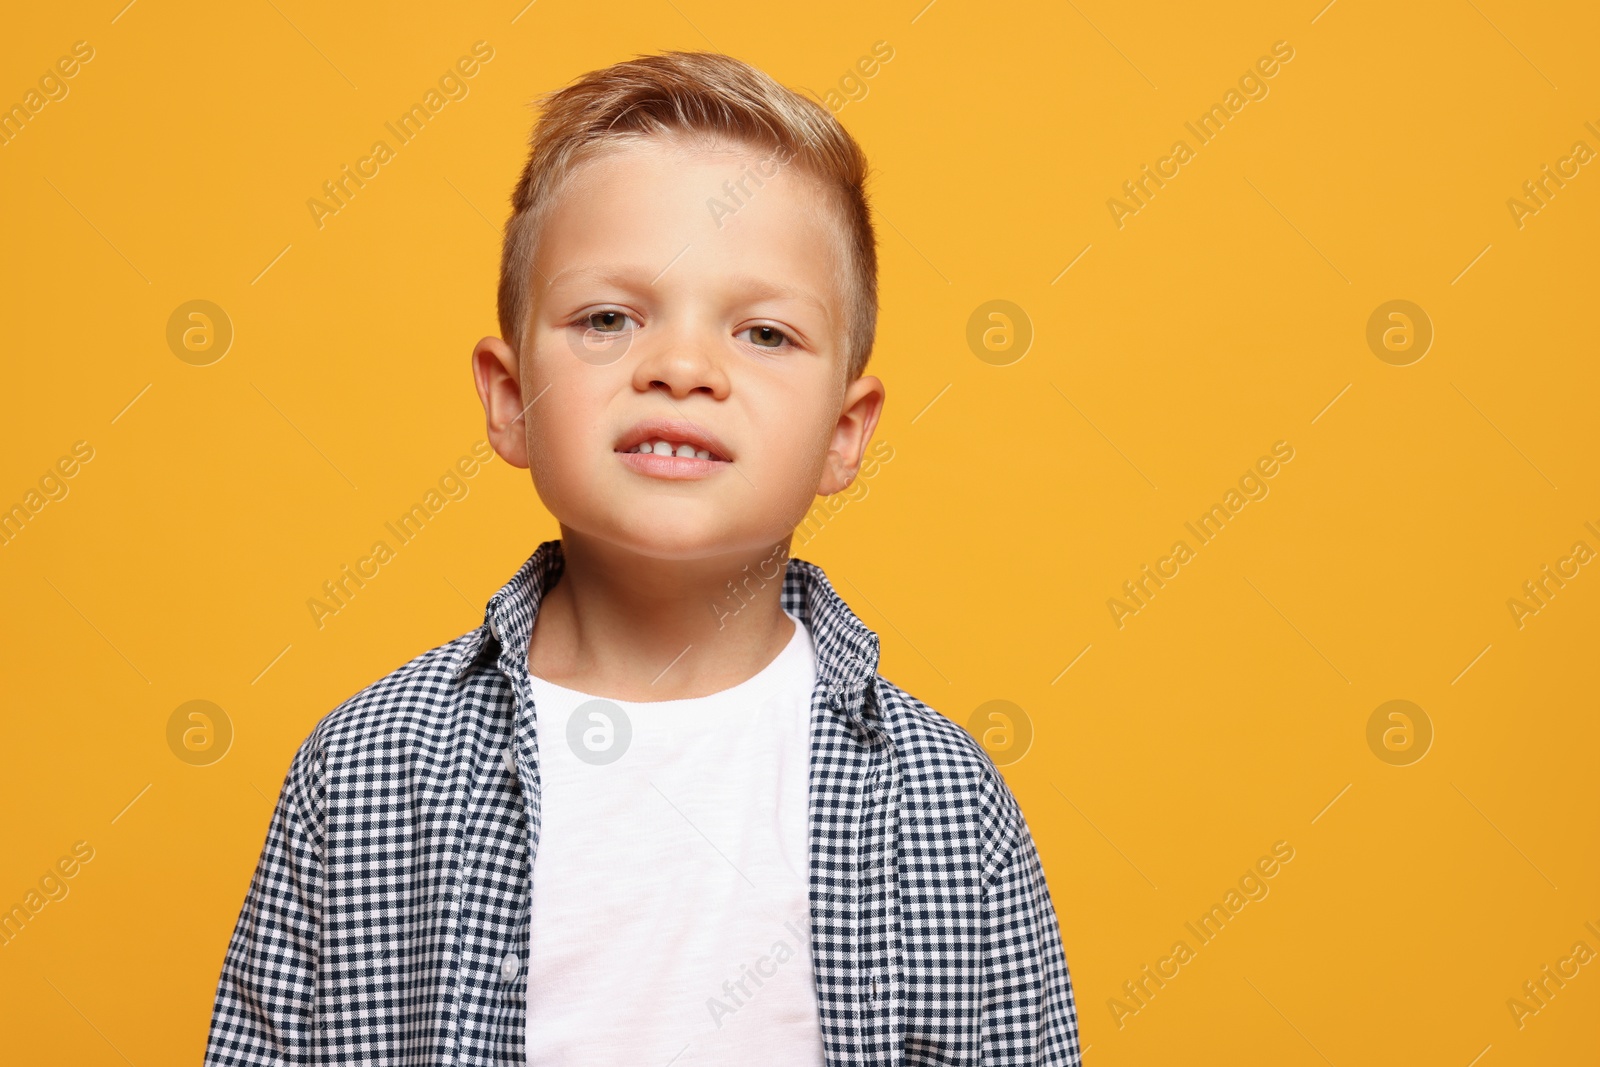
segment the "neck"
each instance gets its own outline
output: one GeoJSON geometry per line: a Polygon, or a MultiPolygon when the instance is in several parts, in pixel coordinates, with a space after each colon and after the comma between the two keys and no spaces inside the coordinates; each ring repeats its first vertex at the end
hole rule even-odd
{"type": "Polygon", "coordinates": [[[589,539],[562,526],[563,573],[541,600],[530,641],[529,670],[536,676],[567,688],[618,700],[655,701],[700,697],[739,684],[770,663],[793,636],[793,625],[782,611],[780,596],[788,559],[789,539],[754,550],[691,560],[661,560],[589,539]]]}

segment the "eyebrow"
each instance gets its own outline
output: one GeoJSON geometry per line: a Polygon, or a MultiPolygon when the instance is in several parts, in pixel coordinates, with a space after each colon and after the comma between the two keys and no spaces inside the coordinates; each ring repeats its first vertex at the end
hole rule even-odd
{"type": "MultiPolygon", "coordinates": [[[[568,279],[596,281],[628,289],[641,291],[648,288],[664,274],[665,270],[654,272],[649,282],[641,281],[649,272],[648,268],[638,265],[611,267],[595,265],[566,268],[549,277],[547,288],[551,288],[568,279]]],[[[806,304],[819,311],[831,325],[835,317],[828,305],[809,290],[747,275],[737,275],[729,279],[729,284],[751,299],[784,299],[806,304]]]]}
{"type": "Polygon", "coordinates": [[[739,275],[731,279],[732,283],[754,299],[772,298],[790,300],[810,305],[817,310],[831,323],[834,316],[827,304],[807,289],[786,285],[768,280],[754,278],[747,275],[739,275]]]}
{"type": "Polygon", "coordinates": [[[618,268],[611,268],[600,266],[581,266],[564,269],[547,278],[546,287],[551,288],[566,279],[593,280],[630,288],[638,286],[638,278],[646,274],[645,268],[638,266],[630,266],[618,268]]]}

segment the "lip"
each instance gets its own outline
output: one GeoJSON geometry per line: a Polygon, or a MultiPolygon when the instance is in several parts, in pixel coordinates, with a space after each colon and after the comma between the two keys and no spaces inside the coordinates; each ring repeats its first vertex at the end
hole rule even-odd
{"type": "Polygon", "coordinates": [[[710,477],[719,469],[731,466],[727,461],[707,460],[639,453],[614,452],[623,464],[636,472],[651,477],[667,480],[695,480],[710,477]]]}
{"type": "Polygon", "coordinates": [[[698,450],[705,450],[711,454],[711,460],[687,459],[665,456],[653,457],[663,463],[698,464],[711,468],[724,463],[731,463],[733,459],[731,452],[712,432],[687,420],[649,419],[637,423],[618,438],[614,446],[616,454],[642,459],[652,458],[645,454],[627,451],[648,440],[662,440],[691,444],[698,450]]]}

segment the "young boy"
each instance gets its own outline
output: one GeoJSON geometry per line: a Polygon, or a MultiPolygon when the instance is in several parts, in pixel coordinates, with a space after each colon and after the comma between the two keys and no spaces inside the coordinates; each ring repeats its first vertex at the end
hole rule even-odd
{"type": "Polygon", "coordinates": [[[726,55],[669,52],[597,70],[546,99],[506,233],[499,291],[500,337],[483,338],[471,356],[491,445],[508,463],[525,468],[560,528],[488,603],[483,626],[410,661],[325,716],[293,758],[221,973],[207,1064],[690,1065],[1078,1064],[1075,1005],[1052,902],[1025,818],[991,760],[966,732],[878,675],[879,643],[815,565],[787,557],[792,533],[816,497],[846,490],[862,465],[886,392],[864,369],[876,327],[876,258],[861,150],[826,109],[726,55]]]}

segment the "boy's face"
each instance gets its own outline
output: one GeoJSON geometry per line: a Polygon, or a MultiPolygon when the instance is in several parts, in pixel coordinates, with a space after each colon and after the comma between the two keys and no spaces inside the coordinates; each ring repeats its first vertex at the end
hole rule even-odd
{"type": "Polygon", "coordinates": [[[839,492],[853,479],[882,407],[884,387],[872,376],[847,383],[840,226],[811,177],[752,147],[708,150],[654,138],[641,144],[611,147],[582,166],[546,216],[535,263],[532,310],[520,358],[499,338],[484,338],[474,352],[475,374],[495,449],[509,463],[530,468],[541,500],[567,530],[645,555],[684,560],[767,550],[791,533],[817,494],[839,492]]]}

